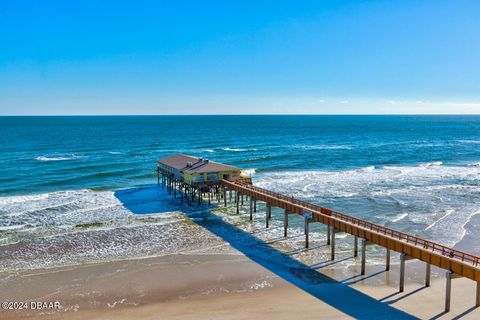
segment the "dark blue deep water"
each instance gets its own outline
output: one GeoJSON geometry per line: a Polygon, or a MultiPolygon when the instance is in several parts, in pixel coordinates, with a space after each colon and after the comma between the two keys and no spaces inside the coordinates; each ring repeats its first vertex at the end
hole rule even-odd
{"type": "Polygon", "coordinates": [[[307,116],[154,116],[52,117],[0,117],[0,195],[39,193],[48,191],[85,188],[113,188],[126,187],[154,181],[155,159],[175,153],[185,153],[235,165],[247,169],[256,169],[257,174],[272,172],[312,170],[343,170],[374,166],[414,165],[441,161],[445,165],[466,165],[480,161],[480,117],[473,116],[307,116]]]}

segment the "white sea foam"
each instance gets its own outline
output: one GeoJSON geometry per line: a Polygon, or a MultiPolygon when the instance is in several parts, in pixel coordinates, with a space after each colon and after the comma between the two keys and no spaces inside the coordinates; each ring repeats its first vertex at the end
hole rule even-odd
{"type": "Polygon", "coordinates": [[[425,166],[404,166],[370,167],[357,169],[336,171],[295,171],[262,173],[255,177],[257,185],[315,202],[379,223],[392,223],[394,227],[406,232],[417,234],[448,245],[454,245],[460,241],[464,235],[467,222],[477,210],[477,204],[480,200],[480,168],[471,166],[448,166],[438,163],[425,166]]]}
{"type": "Polygon", "coordinates": [[[393,222],[397,222],[401,220],[402,220],[408,216],[408,213],[402,213],[404,214],[400,214],[394,217],[391,221],[393,222]]]}
{"type": "Polygon", "coordinates": [[[305,150],[349,150],[353,149],[353,147],[348,145],[298,145],[293,147],[305,150]]]}
{"type": "Polygon", "coordinates": [[[204,152],[212,153],[216,152],[212,149],[206,149],[201,151],[203,151],[204,152]]]}
{"type": "Polygon", "coordinates": [[[38,161],[59,161],[72,160],[80,157],[79,155],[73,154],[71,154],[69,155],[48,156],[39,156],[35,158],[34,159],[38,161]]]}
{"type": "Polygon", "coordinates": [[[477,162],[473,163],[469,163],[468,166],[476,167],[480,167],[480,162],[477,162]]]}
{"type": "Polygon", "coordinates": [[[226,147],[221,149],[225,151],[236,152],[242,152],[253,151],[257,151],[257,149],[255,148],[234,148],[226,147]]]}
{"type": "Polygon", "coordinates": [[[7,225],[5,226],[0,226],[0,231],[15,230],[20,229],[24,227],[24,225],[7,225]]]}
{"type": "Polygon", "coordinates": [[[441,221],[445,219],[449,216],[455,212],[455,210],[453,209],[449,209],[445,211],[444,215],[443,215],[437,220],[436,220],[431,224],[426,227],[425,230],[428,230],[432,228],[439,223],[441,223],[441,221]]]}
{"type": "Polygon", "coordinates": [[[370,172],[374,170],[375,170],[375,166],[370,166],[362,168],[361,168],[356,171],[360,172],[370,172]]]}
{"type": "Polygon", "coordinates": [[[419,164],[420,167],[430,167],[439,166],[443,165],[443,162],[439,161],[434,161],[436,162],[431,162],[427,163],[419,164]]]}
{"type": "Polygon", "coordinates": [[[198,225],[191,222],[180,209],[189,211],[160,187],[149,187],[115,191],[102,191],[78,190],[54,192],[40,195],[2,197],[0,205],[0,230],[2,234],[1,247],[2,258],[0,265],[1,270],[18,270],[54,267],[89,262],[164,255],[191,250],[203,250],[207,253],[232,250],[224,248],[220,239],[198,225]],[[16,247],[8,246],[17,243],[16,247]]]}
{"type": "MultiPolygon", "coordinates": [[[[324,250],[303,251],[303,231],[299,222],[292,218],[288,240],[277,241],[278,235],[282,228],[282,211],[274,208],[271,228],[265,230],[262,219],[263,209],[256,213],[254,223],[248,220],[248,206],[242,207],[239,215],[231,214],[231,208],[220,207],[213,210],[216,215],[204,214],[201,207],[185,207],[159,188],[153,187],[116,191],[71,190],[37,195],[0,198],[0,226],[2,230],[0,269],[5,270],[17,270],[120,259],[146,257],[185,252],[200,254],[223,253],[235,254],[243,250],[263,258],[269,255],[268,248],[289,252],[293,258],[312,265],[324,260],[329,253],[324,250]],[[251,247],[249,238],[225,228],[224,222],[253,235],[256,239],[267,242],[269,246],[251,247]],[[228,236],[222,241],[222,232],[228,236]]],[[[256,185],[299,197],[378,223],[385,223],[397,229],[422,236],[452,246],[462,239],[469,227],[468,222],[478,211],[476,205],[480,200],[480,168],[465,166],[435,166],[431,167],[409,166],[392,166],[388,168],[376,167],[337,171],[295,171],[262,173],[254,175],[256,185]]],[[[312,247],[323,243],[327,232],[320,225],[312,225],[311,238],[312,247]]],[[[338,244],[339,252],[351,250],[351,240],[339,238],[338,244]]],[[[370,256],[376,258],[377,252],[372,249],[370,256]]],[[[381,262],[383,253],[379,251],[378,258],[381,262]]],[[[291,263],[291,261],[280,261],[275,263],[291,263]]]]}
{"type": "Polygon", "coordinates": [[[480,140],[458,140],[458,142],[465,144],[480,144],[480,140]]]}

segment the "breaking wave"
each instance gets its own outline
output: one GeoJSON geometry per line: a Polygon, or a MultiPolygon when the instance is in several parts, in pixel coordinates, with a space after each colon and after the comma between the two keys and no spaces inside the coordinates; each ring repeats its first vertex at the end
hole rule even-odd
{"type": "Polygon", "coordinates": [[[35,160],[40,161],[57,161],[72,160],[80,157],[79,155],[75,154],[71,154],[69,155],[50,156],[39,156],[34,158],[35,160]]]}
{"type": "Polygon", "coordinates": [[[421,167],[428,167],[439,166],[443,165],[443,162],[439,161],[434,161],[436,162],[431,162],[420,164],[418,165],[421,167]]]}
{"type": "Polygon", "coordinates": [[[294,146],[294,148],[296,148],[306,150],[349,150],[353,149],[353,147],[348,145],[301,145],[299,146],[294,146]]]}
{"type": "Polygon", "coordinates": [[[467,223],[478,211],[477,204],[480,200],[480,168],[471,166],[446,166],[438,162],[427,165],[371,167],[357,169],[336,171],[320,171],[316,170],[304,171],[269,172],[261,173],[254,178],[257,185],[310,201],[363,218],[376,223],[385,224],[400,230],[425,237],[452,246],[460,242],[466,233],[467,223]]]}
{"type": "Polygon", "coordinates": [[[221,149],[225,151],[236,152],[244,152],[253,151],[257,151],[257,149],[255,148],[235,148],[225,147],[227,148],[223,148],[221,149]]]}

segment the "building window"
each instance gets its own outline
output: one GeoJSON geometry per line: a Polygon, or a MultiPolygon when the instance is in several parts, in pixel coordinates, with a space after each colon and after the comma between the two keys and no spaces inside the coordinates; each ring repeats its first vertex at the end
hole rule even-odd
{"type": "Polygon", "coordinates": [[[215,181],[219,180],[219,178],[218,174],[214,173],[215,174],[208,174],[207,179],[209,181],[215,181]]]}

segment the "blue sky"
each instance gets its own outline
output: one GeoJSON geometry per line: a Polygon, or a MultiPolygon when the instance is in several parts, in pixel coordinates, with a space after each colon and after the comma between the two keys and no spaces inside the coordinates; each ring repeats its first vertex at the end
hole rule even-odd
{"type": "Polygon", "coordinates": [[[74,1],[6,1],[0,1],[0,114],[179,114],[300,113],[480,113],[480,1],[394,1],[74,1]]]}

